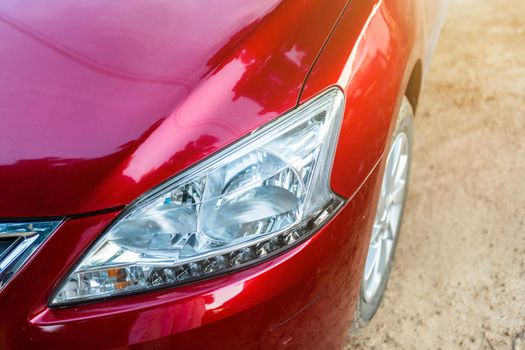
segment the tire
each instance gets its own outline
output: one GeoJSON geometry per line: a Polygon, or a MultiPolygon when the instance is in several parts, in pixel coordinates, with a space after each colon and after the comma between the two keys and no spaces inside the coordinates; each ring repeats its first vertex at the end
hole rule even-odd
{"type": "Polygon", "coordinates": [[[386,162],[381,185],[381,191],[378,201],[376,214],[373,227],[358,300],[352,330],[364,327],[374,316],[380,305],[387,285],[393,262],[398,240],[407,197],[412,152],[413,136],[413,120],[414,116],[413,109],[407,98],[403,97],[396,124],[388,149],[386,162]],[[401,190],[401,175],[403,163],[406,171],[404,185],[401,190]],[[406,151],[406,161],[402,160],[402,156],[396,157],[398,149],[403,156],[406,151]],[[398,216],[397,222],[393,217],[398,216]]]}

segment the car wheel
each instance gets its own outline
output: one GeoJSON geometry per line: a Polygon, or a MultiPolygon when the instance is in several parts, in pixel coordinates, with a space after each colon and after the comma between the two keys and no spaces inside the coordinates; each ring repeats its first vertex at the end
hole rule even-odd
{"type": "Polygon", "coordinates": [[[413,110],[408,99],[404,96],[400,109],[388,152],[382,180],[381,189],[369,245],[354,322],[354,329],[366,325],[371,319],[379,308],[390,274],[398,239],[406,201],[411,160],[413,137],[413,110]]]}

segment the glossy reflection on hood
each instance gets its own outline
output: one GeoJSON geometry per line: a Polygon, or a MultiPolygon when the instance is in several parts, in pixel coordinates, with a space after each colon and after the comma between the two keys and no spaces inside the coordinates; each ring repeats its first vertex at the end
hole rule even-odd
{"type": "Polygon", "coordinates": [[[215,2],[187,2],[131,0],[125,4],[54,0],[43,3],[32,1],[23,5],[16,1],[8,0],[0,3],[0,95],[0,187],[0,217],[54,216],[94,211],[126,204],[155,185],[296,105],[299,91],[306,74],[344,4],[333,6],[319,18],[322,1],[316,0],[304,5],[285,0],[252,3],[238,0],[215,2]],[[312,35],[303,35],[306,24],[311,28],[312,35]]]}

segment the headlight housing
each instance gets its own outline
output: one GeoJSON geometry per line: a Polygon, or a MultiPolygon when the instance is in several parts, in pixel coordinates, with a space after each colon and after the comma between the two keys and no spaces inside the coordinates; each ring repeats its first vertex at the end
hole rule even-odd
{"type": "Polygon", "coordinates": [[[170,180],[139,199],[111,225],[61,285],[51,301],[52,306],[181,284],[241,268],[281,252],[314,232],[342,205],[343,199],[332,192],[329,185],[330,173],[343,113],[344,95],[339,89],[333,88],[282,117],[257,130],[229,147],[170,180]]]}

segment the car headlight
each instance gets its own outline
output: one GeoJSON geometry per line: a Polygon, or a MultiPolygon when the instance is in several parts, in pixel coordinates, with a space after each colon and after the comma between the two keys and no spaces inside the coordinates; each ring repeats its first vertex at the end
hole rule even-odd
{"type": "Polygon", "coordinates": [[[51,304],[56,305],[182,284],[244,267],[281,252],[313,233],[345,202],[331,191],[329,179],[343,112],[344,96],[340,90],[334,88],[263,127],[229,147],[170,180],[139,199],[115,221],[94,245],[62,284],[52,299],[51,304]]]}

